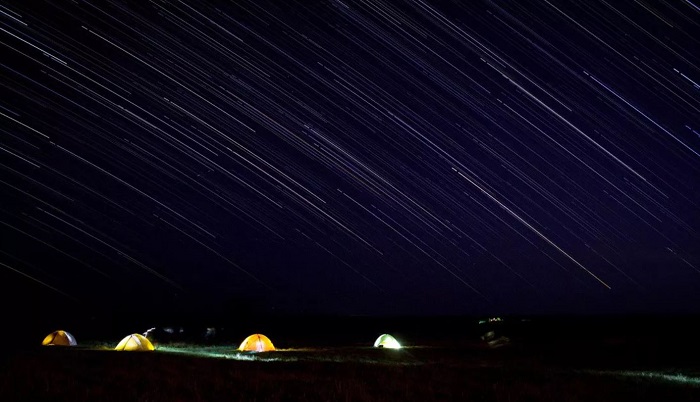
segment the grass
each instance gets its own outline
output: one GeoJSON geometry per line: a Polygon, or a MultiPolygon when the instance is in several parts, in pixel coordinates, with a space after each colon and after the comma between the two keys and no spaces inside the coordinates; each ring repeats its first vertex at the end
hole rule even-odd
{"type": "Polygon", "coordinates": [[[616,353],[583,345],[565,345],[549,349],[532,346],[487,349],[479,344],[450,347],[409,347],[399,350],[387,350],[364,347],[293,348],[257,354],[236,352],[232,345],[161,344],[155,352],[116,352],[109,343],[92,342],[79,347],[40,347],[17,350],[3,356],[0,375],[0,401],[342,401],[597,401],[700,401],[700,363],[692,358],[681,361],[672,356],[667,359],[644,359],[645,353],[621,350],[616,353]]]}

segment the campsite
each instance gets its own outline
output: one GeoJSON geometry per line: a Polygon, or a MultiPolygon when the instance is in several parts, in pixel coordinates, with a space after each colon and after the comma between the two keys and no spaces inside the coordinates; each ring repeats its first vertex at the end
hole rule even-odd
{"type": "Polygon", "coordinates": [[[688,319],[561,319],[539,320],[507,319],[498,323],[465,318],[402,318],[398,319],[318,318],[274,318],[239,324],[234,330],[219,329],[214,339],[187,334],[194,326],[173,327],[183,338],[152,338],[152,344],[142,333],[105,335],[102,331],[65,330],[77,345],[41,345],[42,333],[35,344],[7,350],[3,355],[0,388],[0,400],[143,401],[400,401],[464,400],[473,401],[696,401],[700,395],[700,347],[684,338],[673,338],[672,333],[698,337],[688,319]],[[123,352],[139,342],[149,342],[140,352],[123,352]],[[503,339],[500,343],[489,343],[494,337],[503,339]]]}
{"type": "Polygon", "coordinates": [[[0,368],[0,402],[320,401],[649,402],[700,402],[700,0],[517,0],[0,0],[0,368]]]}

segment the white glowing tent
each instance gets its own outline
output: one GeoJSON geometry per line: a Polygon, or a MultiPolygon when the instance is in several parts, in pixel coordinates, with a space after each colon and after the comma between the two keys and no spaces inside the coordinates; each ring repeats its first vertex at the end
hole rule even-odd
{"type": "Polygon", "coordinates": [[[400,349],[401,347],[400,343],[390,334],[383,334],[378,337],[374,343],[374,347],[394,349],[400,349]]]}

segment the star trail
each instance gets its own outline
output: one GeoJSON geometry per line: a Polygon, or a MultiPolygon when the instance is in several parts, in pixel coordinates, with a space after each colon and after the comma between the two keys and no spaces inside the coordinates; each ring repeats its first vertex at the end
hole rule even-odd
{"type": "Polygon", "coordinates": [[[265,308],[299,312],[406,314],[649,311],[700,311],[700,31],[700,5],[691,1],[531,1],[315,1],[9,1],[0,6],[1,75],[0,110],[0,264],[3,292],[24,292],[26,298],[110,307],[127,296],[157,307],[168,303],[210,306],[237,300],[254,300],[265,308]]]}

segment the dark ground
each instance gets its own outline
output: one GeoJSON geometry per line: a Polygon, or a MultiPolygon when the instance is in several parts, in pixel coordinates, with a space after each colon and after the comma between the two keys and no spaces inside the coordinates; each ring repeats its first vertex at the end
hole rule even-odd
{"type": "Polygon", "coordinates": [[[23,336],[3,352],[0,380],[0,400],[143,401],[209,400],[244,401],[336,401],[453,400],[498,401],[700,401],[700,336],[697,317],[506,317],[500,324],[478,324],[478,317],[388,318],[347,317],[255,317],[209,323],[165,317],[152,321],[110,317],[109,321],[94,319],[79,323],[25,326],[23,336]],[[156,353],[128,353],[110,351],[125,334],[168,325],[183,329],[183,338],[157,343],[156,353]],[[235,349],[245,336],[257,332],[268,335],[280,351],[260,354],[238,354],[235,349]],[[80,346],[73,348],[38,347],[45,334],[59,328],[72,332],[80,346]],[[376,336],[390,332],[407,347],[399,351],[370,348],[376,336]],[[505,347],[491,348],[480,337],[490,328],[511,340],[505,347]],[[217,338],[204,340],[198,336],[207,325],[218,328],[217,338]]]}

